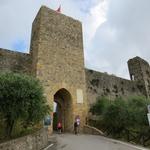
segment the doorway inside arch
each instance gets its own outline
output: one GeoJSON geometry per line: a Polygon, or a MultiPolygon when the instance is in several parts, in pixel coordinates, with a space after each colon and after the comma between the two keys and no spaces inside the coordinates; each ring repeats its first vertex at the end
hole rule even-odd
{"type": "Polygon", "coordinates": [[[54,97],[54,107],[53,124],[53,130],[55,131],[57,130],[57,126],[58,122],[61,122],[62,126],[62,131],[65,132],[72,132],[73,128],[73,122],[72,101],[71,95],[67,90],[63,88],[63,89],[58,90],[55,94],[54,97]]]}

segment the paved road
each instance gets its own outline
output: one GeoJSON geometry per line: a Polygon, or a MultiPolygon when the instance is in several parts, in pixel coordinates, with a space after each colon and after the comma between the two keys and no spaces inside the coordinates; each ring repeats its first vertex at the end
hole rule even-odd
{"type": "Polygon", "coordinates": [[[80,135],[62,134],[60,135],[53,135],[53,136],[57,142],[58,143],[54,143],[54,145],[48,149],[46,150],[146,150],[146,149],[134,146],[134,145],[129,144],[122,142],[117,142],[119,141],[109,139],[104,137],[91,135],[80,135]]]}

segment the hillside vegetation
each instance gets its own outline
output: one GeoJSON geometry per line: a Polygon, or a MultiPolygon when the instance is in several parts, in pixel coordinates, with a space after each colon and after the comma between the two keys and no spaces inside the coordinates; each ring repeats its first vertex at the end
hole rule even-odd
{"type": "Polygon", "coordinates": [[[145,98],[146,97],[131,97],[127,99],[119,98],[118,98],[114,100],[109,100],[106,98],[99,98],[96,103],[92,106],[90,112],[91,110],[92,115],[96,116],[98,118],[94,121],[95,120],[90,120],[90,124],[102,130],[109,136],[119,139],[126,140],[126,141],[144,145],[145,146],[146,146],[150,145],[150,129],[147,116],[148,111],[147,110],[147,105],[150,104],[150,100],[145,98]]]}

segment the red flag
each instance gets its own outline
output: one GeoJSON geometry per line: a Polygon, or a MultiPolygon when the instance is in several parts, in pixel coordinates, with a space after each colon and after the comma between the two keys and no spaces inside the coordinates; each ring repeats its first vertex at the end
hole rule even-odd
{"type": "Polygon", "coordinates": [[[58,9],[56,11],[59,13],[61,13],[61,4],[58,9]]]}

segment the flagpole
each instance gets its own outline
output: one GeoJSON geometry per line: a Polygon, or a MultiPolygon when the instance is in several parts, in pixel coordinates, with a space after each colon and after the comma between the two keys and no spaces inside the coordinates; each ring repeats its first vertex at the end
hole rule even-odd
{"type": "Polygon", "coordinates": [[[60,4],[58,9],[56,11],[59,13],[61,13],[61,4],[60,0],[59,0],[60,4]]]}

